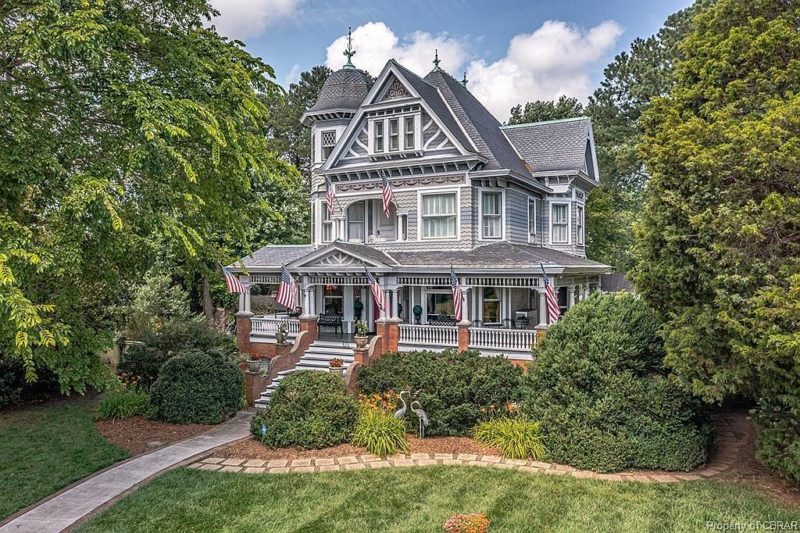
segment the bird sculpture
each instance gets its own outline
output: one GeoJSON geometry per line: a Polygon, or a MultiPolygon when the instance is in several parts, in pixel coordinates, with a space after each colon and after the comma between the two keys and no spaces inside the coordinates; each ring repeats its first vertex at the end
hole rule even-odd
{"type": "Polygon", "coordinates": [[[427,414],[422,408],[420,403],[415,400],[410,405],[411,410],[418,417],[419,421],[419,438],[424,438],[424,433],[425,429],[429,424],[429,419],[427,414]]]}
{"type": "Polygon", "coordinates": [[[410,394],[410,391],[401,391],[399,395],[402,403],[402,407],[395,412],[394,416],[399,419],[404,418],[407,410],[407,404],[403,398],[403,394],[410,394]]]}

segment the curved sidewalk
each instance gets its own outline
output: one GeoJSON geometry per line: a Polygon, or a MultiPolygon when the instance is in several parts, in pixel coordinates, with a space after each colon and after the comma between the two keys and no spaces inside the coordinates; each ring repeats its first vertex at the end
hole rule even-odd
{"type": "Polygon", "coordinates": [[[224,424],[208,432],[133,458],[87,478],[30,509],[0,527],[0,533],[55,533],[71,527],[91,513],[108,504],[123,494],[164,471],[193,459],[218,447],[232,442],[248,435],[251,412],[241,412],[224,424]]]}

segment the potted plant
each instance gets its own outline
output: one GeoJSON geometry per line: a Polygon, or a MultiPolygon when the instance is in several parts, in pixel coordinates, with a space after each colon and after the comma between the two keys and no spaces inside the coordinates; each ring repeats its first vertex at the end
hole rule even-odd
{"type": "Polygon", "coordinates": [[[343,377],[346,370],[344,366],[344,361],[340,358],[332,358],[329,363],[330,370],[335,373],[339,373],[343,377]]]}
{"type": "Polygon", "coordinates": [[[355,333],[354,338],[357,348],[362,349],[366,347],[367,341],[368,327],[366,323],[362,320],[358,320],[355,325],[355,333]]]}
{"type": "Polygon", "coordinates": [[[421,322],[421,316],[423,311],[422,307],[418,304],[416,304],[412,309],[412,311],[414,315],[415,320],[415,324],[420,324],[421,322]]]}
{"type": "Polygon", "coordinates": [[[275,334],[276,338],[276,342],[279,344],[285,344],[288,333],[288,328],[286,324],[282,322],[277,329],[275,334]]]}
{"type": "Polygon", "coordinates": [[[247,372],[252,373],[258,373],[259,370],[260,360],[256,358],[254,354],[245,353],[240,356],[241,360],[243,358],[246,363],[247,367],[247,372]]]}
{"type": "Polygon", "coordinates": [[[356,299],[353,304],[354,314],[354,315],[357,320],[361,320],[362,311],[364,306],[360,299],[356,299]]]}

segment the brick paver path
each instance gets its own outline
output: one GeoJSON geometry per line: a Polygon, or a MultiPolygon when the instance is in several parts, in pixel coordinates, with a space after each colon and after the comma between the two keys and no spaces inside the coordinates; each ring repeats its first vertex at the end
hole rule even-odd
{"type": "Polygon", "coordinates": [[[46,500],[0,527],[0,533],[56,533],[74,525],[99,508],[111,502],[120,495],[170,468],[223,445],[233,442],[248,435],[251,413],[243,412],[221,426],[210,431],[137,457],[90,477],[50,499],[46,500]]]}
{"type": "Polygon", "coordinates": [[[383,459],[373,455],[364,455],[294,459],[275,459],[268,461],[253,459],[209,456],[191,464],[189,468],[211,471],[235,472],[255,474],[276,474],[292,472],[302,473],[340,471],[394,467],[412,467],[442,465],[455,465],[511,469],[522,472],[621,482],[673,483],[714,477],[731,468],[736,458],[737,451],[746,435],[738,435],[731,428],[730,419],[723,415],[715,420],[717,435],[717,449],[708,465],[690,472],[645,471],[641,470],[603,474],[559,464],[529,460],[507,459],[494,455],[435,453],[416,453],[392,456],[383,459]]]}

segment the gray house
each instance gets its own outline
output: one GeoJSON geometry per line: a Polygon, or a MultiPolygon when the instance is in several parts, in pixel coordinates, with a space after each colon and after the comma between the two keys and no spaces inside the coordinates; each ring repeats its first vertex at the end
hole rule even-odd
{"type": "MultiPolygon", "coordinates": [[[[320,317],[320,325],[341,321],[345,333],[352,332],[356,319],[363,319],[374,332],[382,322],[394,324],[398,331],[388,346],[399,349],[469,347],[519,360],[528,360],[536,331],[547,326],[541,264],[554,285],[563,311],[598,288],[600,275],[612,269],[585,257],[585,206],[589,193],[599,182],[592,127],[588,117],[504,127],[462,84],[437,66],[423,78],[390,59],[374,83],[349,62],[327,79],[316,103],[301,118],[312,132],[313,162],[310,200],[312,212],[311,245],[264,247],[232,267],[246,287],[256,284],[277,285],[283,265],[295,277],[302,293],[302,316],[308,318],[320,317]],[[469,328],[466,342],[452,318],[454,309],[450,280],[451,265],[466,293],[461,328],[469,328]],[[365,277],[365,266],[378,280],[389,304],[383,312],[375,305],[365,277]],[[390,182],[396,201],[386,217],[382,200],[383,177],[390,182]],[[326,191],[328,181],[336,191],[332,216],[329,212],[326,191]]],[[[251,317],[251,342],[272,342],[276,328],[287,323],[291,336],[299,330],[297,319],[280,314],[251,317]]],[[[249,317],[249,297],[241,298],[240,315],[249,317]]]]}

